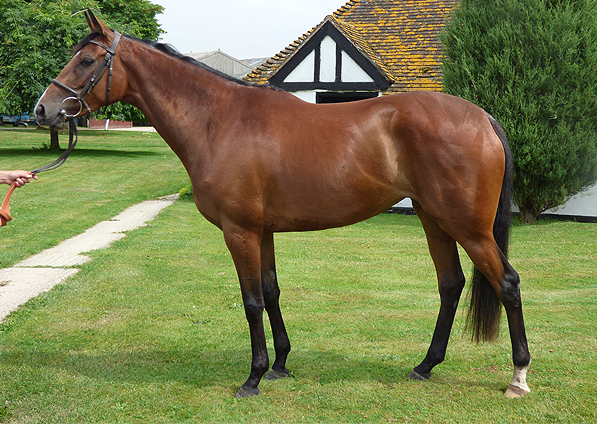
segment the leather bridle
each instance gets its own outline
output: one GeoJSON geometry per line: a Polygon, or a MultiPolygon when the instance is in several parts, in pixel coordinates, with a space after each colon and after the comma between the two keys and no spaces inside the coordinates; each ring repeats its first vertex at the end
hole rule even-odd
{"type": "Polygon", "coordinates": [[[91,113],[91,109],[83,96],[90,94],[108,70],[107,95],[105,109],[109,105],[113,68],[113,61],[117,47],[121,39],[121,34],[115,31],[115,36],[110,48],[95,40],[90,40],[89,43],[95,44],[105,49],[106,53],[103,61],[93,74],[88,82],[79,93],[56,79],[53,80],[52,83],[74,95],[66,98],[61,102],[61,109],[59,113],[69,120],[69,145],[66,151],[56,160],[50,164],[40,168],[30,171],[34,174],[55,169],[62,165],[66,160],[76,145],[78,137],[76,124],[74,118],[80,116],[84,106],[87,110],[87,114],[91,113]],[[68,100],[76,100],[79,104],[79,111],[73,115],[69,115],[65,110],[63,106],[68,100]]]}
{"type": "MultiPolygon", "coordinates": [[[[111,83],[113,70],[113,61],[117,47],[121,39],[121,34],[115,31],[115,36],[110,48],[96,40],[90,40],[89,43],[95,44],[105,49],[106,54],[102,63],[96,70],[80,93],[55,79],[51,82],[73,95],[64,99],[61,104],[61,109],[59,113],[69,120],[69,145],[59,158],[50,164],[31,171],[32,175],[55,169],[63,164],[73,150],[78,140],[77,128],[74,118],[80,116],[83,111],[84,106],[88,115],[92,111],[83,96],[90,94],[108,70],[107,95],[105,107],[109,106],[110,100],[111,83]],[[79,104],[79,111],[73,115],[69,115],[64,108],[64,103],[70,100],[76,100],[79,104]]],[[[16,183],[13,183],[9,189],[0,207],[0,226],[5,226],[12,218],[10,214],[10,198],[16,187],[16,183]]]]}
{"type": "Polygon", "coordinates": [[[70,100],[76,100],[79,104],[79,110],[75,115],[70,115],[62,108],[59,112],[67,118],[74,118],[79,116],[83,110],[83,106],[87,110],[87,114],[91,113],[91,109],[86,101],[83,97],[91,93],[106,71],[108,71],[107,95],[105,107],[109,105],[110,98],[111,84],[113,69],[113,61],[117,47],[121,38],[121,34],[115,31],[115,36],[110,48],[95,40],[90,40],[89,43],[95,44],[105,49],[106,53],[103,61],[93,74],[88,82],[83,89],[79,93],[75,90],[55,79],[51,82],[74,96],[65,98],[60,106],[64,106],[64,103],[70,100]]]}

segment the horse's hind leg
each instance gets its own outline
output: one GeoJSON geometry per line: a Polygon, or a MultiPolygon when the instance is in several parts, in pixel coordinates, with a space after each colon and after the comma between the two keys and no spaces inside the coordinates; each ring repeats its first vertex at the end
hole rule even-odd
{"type": "Polygon", "coordinates": [[[273,233],[267,232],[263,235],[261,247],[261,261],[262,269],[261,274],[265,308],[268,314],[272,330],[276,357],[271,369],[265,377],[268,381],[290,376],[285,366],[287,357],[291,349],[289,340],[283,320],[279,304],[280,291],[277,281],[274,252],[274,246],[273,233]]]}
{"type": "Polygon", "coordinates": [[[503,258],[506,277],[502,289],[502,301],[505,306],[509,327],[513,352],[514,373],[508,388],[505,393],[506,396],[512,398],[519,398],[531,392],[526,382],[526,375],[531,360],[527,342],[526,334],[523,316],[520,289],[520,281],[518,275],[505,258],[503,258]]]}
{"type": "Polygon", "coordinates": [[[430,347],[424,360],[410,373],[409,378],[420,380],[428,379],[432,368],[444,360],[450,334],[459,300],[465,283],[465,278],[461,268],[456,242],[453,238],[440,228],[439,224],[425,212],[417,202],[413,200],[413,206],[424,227],[431,255],[437,272],[439,289],[441,300],[441,305],[435,329],[430,347]]]}
{"type": "MultiPolygon", "coordinates": [[[[514,375],[505,394],[508,397],[520,397],[528,394],[530,390],[526,382],[526,374],[531,360],[527,342],[522,310],[522,304],[520,290],[520,278],[493,240],[486,237],[475,241],[469,239],[462,244],[477,269],[485,276],[487,280],[479,280],[476,284],[491,284],[497,296],[505,308],[508,321],[512,346],[514,370],[514,375]]],[[[479,301],[475,308],[482,308],[483,303],[479,301]]],[[[479,310],[481,316],[483,311],[479,310]]]]}

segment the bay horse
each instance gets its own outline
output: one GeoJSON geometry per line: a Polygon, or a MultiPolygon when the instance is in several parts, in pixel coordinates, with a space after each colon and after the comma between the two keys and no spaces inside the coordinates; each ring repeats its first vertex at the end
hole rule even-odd
{"type": "Polygon", "coordinates": [[[139,40],[112,31],[89,11],[86,16],[91,32],[76,47],[74,56],[41,97],[35,110],[39,124],[59,130],[72,118],[118,101],[125,101],[139,108],[184,164],[192,182],[194,201],[202,216],[221,229],[238,274],[246,318],[249,324],[252,354],[250,375],[235,396],[242,397],[257,395],[259,380],[287,377],[286,360],[291,348],[279,306],[279,291],[274,256],[274,232],[309,231],[349,225],[373,217],[408,196],[423,226],[437,274],[441,305],[431,344],[426,356],[408,377],[420,380],[429,379],[432,368],[443,361],[457,306],[465,283],[456,243],[462,246],[474,264],[468,324],[477,342],[496,337],[502,303],[505,307],[512,344],[514,372],[505,396],[519,397],[531,392],[525,380],[530,358],[523,319],[519,277],[507,260],[512,188],[512,159],[503,129],[488,113],[464,99],[433,92],[410,92],[350,103],[321,105],[309,104],[282,90],[256,86],[228,77],[183,56],[168,45],[139,40]],[[264,309],[270,317],[276,358],[268,374],[269,364],[263,320],[264,309]]]}

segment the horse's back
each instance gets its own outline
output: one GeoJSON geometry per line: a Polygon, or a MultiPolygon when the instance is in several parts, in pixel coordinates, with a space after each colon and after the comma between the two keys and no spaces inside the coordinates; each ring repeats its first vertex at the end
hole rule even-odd
{"type": "Polygon", "coordinates": [[[287,108],[279,107],[275,110],[277,116],[275,133],[283,136],[271,137],[273,145],[267,171],[275,188],[267,202],[269,214],[275,215],[276,229],[281,230],[295,229],[294,225],[304,229],[318,229],[346,225],[366,219],[383,211],[407,196],[410,191],[408,182],[398,165],[397,152],[391,123],[396,109],[393,103],[381,98],[341,104],[315,105],[293,100],[287,108]]]}

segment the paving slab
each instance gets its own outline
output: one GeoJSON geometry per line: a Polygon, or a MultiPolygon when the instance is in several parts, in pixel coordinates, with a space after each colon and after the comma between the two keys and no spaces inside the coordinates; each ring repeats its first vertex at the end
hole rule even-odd
{"type": "Polygon", "coordinates": [[[145,226],[147,222],[153,220],[162,210],[176,201],[179,195],[172,195],[153,200],[146,201],[130,207],[110,220],[101,222],[83,233],[65,241],[54,247],[43,251],[17,264],[10,268],[0,269],[0,322],[22,304],[41,293],[49,290],[77,273],[80,269],[71,267],[88,262],[92,259],[83,253],[110,247],[113,242],[125,237],[124,232],[133,230],[145,226]]]}
{"type": "Polygon", "coordinates": [[[80,269],[72,268],[6,268],[0,270],[0,322],[13,311],[26,302],[44,292],[48,291],[56,285],[64,281],[77,273],[80,269]]]}

